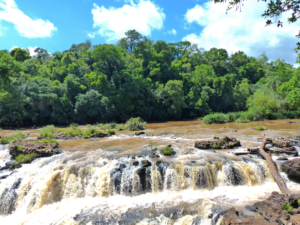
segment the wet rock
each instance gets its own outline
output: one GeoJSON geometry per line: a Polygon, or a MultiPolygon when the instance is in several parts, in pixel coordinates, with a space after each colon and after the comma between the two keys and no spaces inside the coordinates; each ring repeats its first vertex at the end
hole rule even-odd
{"type": "Polygon", "coordinates": [[[172,156],[176,155],[176,151],[172,148],[172,145],[168,145],[166,148],[161,150],[160,153],[161,155],[168,156],[172,156]]]}
{"type": "Polygon", "coordinates": [[[292,145],[292,141],[289,139],[284,138],[280,137],[281,138],[273,138],[272,140],[272,144],[273,142],[274,146],[284,148],[291,147],[292,145]]]}
{"type": "Polygon", "coordinates": [[[137,136],[144,135],[146,133],[143,131],[139,131],[141,132],[136,132],[135,135],[137,136]]]}
{"type": "Polygon", "coordinates": [[[1,198],[0,205],[0,215],[8,215],[12,213],[15,209],[15,204],[18,196],[17,195],[17,190],[19,187],[21,183],[22,179],[20,178],[14,182],[10,188],[5,188],[1,195],[0,200],[1,198]]]}
{"type": "Polygon", "coordinates": [[[151,191],[151,170],[149,170],[150,168],[148,169],[144,167],[141,168],[137,170],[137,175],[139,176],[142,187],[142,191],[145,192],[151,191]]]}
{"type": "Polygon", "coordinates": [[[39,142],[35,140],[26,140],[22,141],[18,141],[10,145],[10,154],[15,158],[20,155],[26,155],[35,153],[36,154],[31,157],[27,157],[29,158],[27,160],[22,162],[23,163],[30,163],[35,159],[41,157],[48,157],[53,155],[54,151],[58,150],[58,143],[47,143],[39,142]]]}
{"type": "Polygon", "coordinates": [[[212,140],[206,140],[196,141],[195,144],[195,148],[202,149],[231,149],[235,147],[241,146],[240,141],[235,138],[224,136],[222,139],[214,137],[214,139],[212,140]]]}
{"type": "Polygon", "coordinates": [[[300,182],[300,158],[294,158],[296,159],[289,160],[282,163],[282,171],[286,173],[289,177],[297,178],[300,182]]]}
{"type": "Polygon", "coordinates": [[[287,121],[289,122],[285,122],[285,124],[296,124],[298,122],[287,121]]]}
{"type": "Polygon", "coordinates": [[[165,217],[175,221],[181,217],[182,217],[183,211],[183,209],[171,209],[169,210],[168,210],[164,212],[163,213],[163,214],[165,217]]]}
{"type": "MultiPolygon", "coordinates": [[[[170,165],[170,163],[163,161],[158,161],[156,164],[157,169],[159,172],[162,178],[162,183],[164,183],[166,171],[170,165]]],[[[163,188],[161,184],[160,188],[163,188]]]]}
{"type": "Polygon", "coordinates": [[[106,133],[99,132],[101,133],[97,133],[90,135],[90,138],[103,138],[108,136],[108,134],[106,133]]]}
{"type": "Polygon", "coordinates": [[[232,209],[227,210],[222,219],[221,224],[222,225],[231,225],[235,224],[244,225],[263,225],[278,224],[276,223],[271,223],[263,219],[258,219],[251,216],[247,216],[243,215],[243,217],[241,217],[239,216],[239,212],[236,211],[235,208],[230,208],[232,209]]]}
{"type": "Polygon", "coordinates": [[[138,166],[139,164],[138,160],[137,162],[136,160],[134,163],[133,161],[133,166],[138,166]]]}
{"type": "Polygon", "coordinates": [[[288,221],[290,218],[290,216],[287,211],[286,211],[282,209],[282,205],[287,204],[288,202],[284,195],[281,195],[277,192],[273,192],[271,196],[267,199],[264,201],[258,202],[254,204],[254,209],[255,211],[260,213],[264,218],[273,223],[284,223],[284,221],[288,221]]]}
{"type": "Polygon", "coordinates": [[[285,161],[289,159],[286,157],[280,157],[276,160],[279,161],[285,161]]]}
{"type": "Polygon", "coordinates": [[[147,160],[142,160],[141,163],[142,163],[142,167],[146,168],[151,166],[152,165],[151,162],[150,162],[147,160]]]}

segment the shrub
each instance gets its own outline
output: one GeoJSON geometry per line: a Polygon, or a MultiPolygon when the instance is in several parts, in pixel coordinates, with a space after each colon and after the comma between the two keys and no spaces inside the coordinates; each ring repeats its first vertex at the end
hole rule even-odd
{"type": "Polygon", "coordinates": [[[205,116],[203,119],[204,123],[207,124],[218,124],[225,123],[227,122],[226,117],[226,115],[222,113],[213,113],[215,114],[210,114],[205,116]]]}
{"type": "Polygon", "coordinates": [[[240,119],[241,113],[239,112],[232,112],[228,113],[224,116],[226,116],[226,122],[235,122],[239,117],[240,119]]]}
{"type": "Polygon", "coordinates": [[[117,133],[113,130],[108,130],[107,132],[108,136],[111,136],[116,134],[117,133]]]}
{"type": "Polygon", "coordinates": [[[238,119],[235,121],[238,123],[249,123],[250,121],[246,118],[242,118],[242,117],[238,119]]]}
{"type": "Polygon", "coordinates": [[[116,128],[116,124],[117,123],[113,122],[109,124],[110,129],[115,129],[116,128]]]}
{"type": "Polygon", "coordinates": [[[89,139],[91,134],[91,133],[88,129],[87,131],[83,131],[83,135],[84,139],[89,139]]]}
{"type": "Polygon", "coordinates": [[[72,128],[77,128],[79,125],[76,123],[71,123],[70,126],[72,128]]]}
{"type": "Polygon", "coordinates": [[[97,131],[92,125],[91,125],[89,124],[85,127],[87,127],[90,134],[90,135],[98,132],[97,131]]]}
{"type": "Polygon", "coordinates": [[[21,141],[28,137],[28,135],[23,133],[19,131],[16,132],[18,133],[13,134],[8,136],[9,142],[9,143],[13,143],[19,141],[21,141]]]}
{"type": "Polygon", "coordinates": [[[283,206],[282,204],[282,209],[287,211],[288,213],[292,213],[293,207],[289,204],[284,204],[283,206]]]}
{"type": "Polygon", "coordinates": [[[9,144],[10,140],[6,138],[1,138],[0,141],[1,144],[9,144]]]}
{"type": "Polygon", "coordinates": [[[116,128],[118,131],[121,131],[126,129],[124,125],[125,124],[120,124],[122,125],[117,125],[116,128]]]}
{"type": "Polygon", "coordinates": [[[16,161],[21,164],[26,163],[30,163],[36,158],[40,157],[40,155],[36,153],[32,153],[30,154],[20,154],[16,157],[16,161]]]}
{"type": "Polygon", "coordinates": [[[58,129],[53,125],[49,125],[44,127],[43,128],[41,132],[40,131],[40,135],[41,137],[54,138],[58,136],[54,134],[54,130],[55,131],[58,129]]]}
{"type": "Polygon", "coordinates": [[[160,154],[161,152],[161,155],[167,156],[171,156],[173,151],[172,148],[167,147],[165,150],[161,150],[160,154]]]}
{"type": "Polygon", "coordinates": [[[133,118],[129,119],[126,123],[127,128],[132,131],[143,130],[145,129],[146,123],[147,122],[145,122],[139,117],[135,118],[133,118]]]}

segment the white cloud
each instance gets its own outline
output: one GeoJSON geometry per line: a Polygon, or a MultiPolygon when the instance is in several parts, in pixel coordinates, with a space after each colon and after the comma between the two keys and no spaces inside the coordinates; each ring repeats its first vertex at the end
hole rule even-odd
{"type": "Polygon", "coordinates": [[[33,19],[26,15],[19,9],[14,0],[0,0],[0,22],[3,20],[8,22],[13,23],[16,29],[20,34],[22,36],[29,38],[49,37],[51,36],[53,31],[57,30],[57,29],[51,22],[40,19],[35,18],[33,19]]]}
{"type": "MultiPolygon", "coordinates": [[[[32,57],[37,55],[38,54],[33,51],[38,47],[33,47],[29,46],[27,49],[28,50],[31,57],[32,57]]],[[[13,49],[18,48],[20,47],[16,46],[13,46],[10,50],[9,52],[11,52],[13,49]]],[[[25,48],[21,48],[25,50],[27,50],[25,48]]]]}
{"type": "Polygon", "coordinates": [[[31,57],[38,55],[37,54],[35,51],[34,53],[35,49],[39,48],[37,47],[30,47],[30,46],[27,48],[29,52],[31,57]]]}
{"type": "Polygon", "coordinates": [[[170,34],[176,36],[177,32],[175,29],[173,29],[168,31],[167,30],[168,34],[170,34]]]}
{"type": "Polygon", "coordinates": [[[267,7],[266,3],[262,1],[245,1],[241,11],[232,9],[226,15],[226,9],[229,4],[215,4],[212,2],[207,2],[201,6],[197,5],[193,8],[188,10],[185,16],[185,20],[189,25],[196,23],[203,28],[199,34],[193,33],[186,36],[182,39],[189,41],[207,49],[214,47],[227,49],[228,53],[232,53],[240,50],[251,56],[257,56],[265,51],[270,60],[275,60],[278,58],[283,58],[288,62],[294,64],[296,56],[293,50],[296,46],[297,39],[295,37],[296,33],[298,32],[300,23],[288,24],[287,19],[288,15],[284,14],[280,20],[285,22],[283,28],[279,28],[274,25],[266,27],[265,24],[265,19],[261,17],[261,15],[267,7]]]}
{"type": "Polygon", "coordinates": [[[96,3],[92,11],[94,23],[93,28],[99,28],[97,34],[107,38],[108,41],[114,41],[119,39],[125,36],[125,32],[129,30],[134,29],[141,33],[143,35],[147,36],[151,34],[152,30],[157,29],[162,29],[164,20],[166,16],[161,8],[148,0],[139,0],[136,4],[132,1],[126,1],[126,3],[123,7],[119,8],[110,7],[108,9],[103,6],[99,7],[96,3]]]}

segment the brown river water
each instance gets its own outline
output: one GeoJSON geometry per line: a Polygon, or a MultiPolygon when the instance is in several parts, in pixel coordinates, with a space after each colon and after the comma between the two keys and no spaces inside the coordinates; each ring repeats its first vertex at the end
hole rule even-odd
{"type": "MultiPolygon", "coordinates": [[[[14,224],[89,225],[120,224],[124,225],[141,224],[153,225],[160,224],[212,225],[220,223],[222,219],[219,213],[231,207],[241,210],[246,214],[261,217],[246,208],[257,201],[266,199],[274,191],[280,191],[271,176],[267,165],[265,161],[256,156],[236,156],[230,152],[237,151],[242,151],[247,147],[255,147],[260,145],[256,139],[264,134],[269,137],[300,136],[300,120],[282,120],[251,122],[243,124],[231,123],[216,125],[205,125],[202,120],[190,121],[168,122],[162,123],[149,123],[145,131],[146,135],[134,136],[132,131],[118,131],[115,136],[99,139],[80,139],[61,141],[59,147],[64,153],[48,158],[41,158],[17,170],[7,178],[0,181],[0,224],[14,224]],[[195,141],[224,135],[238,138],[243,146],[236,149],[211,151],[195,149],[194,145],[195,141]],[[162,148],[171,144],[177,154],[171,157],[161,156],[155,159],[149,155],[153,147],[162,148]],[[263,126],[269,129],[264,131],[257,131],[253,128],[263,126]],[[143,168],[144,160],[148,160],[151,164],[148,168],[143,168]]],[[[9,160],[8,146],[0,146],[0,166],[9,160]]],[[[300,192],[300,185],[289,180],[285,174],[281,173],[292,192],[300,192]]],[[[31,138],[37,136],[41,129],[22,129],[22,132],[29,133],[31,138]]],[[[15,130],[3,130],[1,134],[12,134],[15,130]]]]}

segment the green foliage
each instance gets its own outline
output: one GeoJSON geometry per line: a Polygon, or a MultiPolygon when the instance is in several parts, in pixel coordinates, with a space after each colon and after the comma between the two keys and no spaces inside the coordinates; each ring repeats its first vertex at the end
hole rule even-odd
{"type": "Polygon", "coordinates": [[[0,141],[1,144],[9,144],[10,143],[10,139],[6,138],[1,138],[0,141]]]}
{"type": "Polygon", "coordinates": [[[43,139],[40,141],[44,144],[59,144],[59,142],[55,140],[48,138],[50,139],[43,139]]]}
{"type": "Polygon", "coordinates": [[[282,209],[287,211],[288,213],[292,213],[293,207],[289,204],[284,204],[283,206],[282,204],[282,209]]]}
{"type": "Polygon", "coordinates": [[[258,131],[263,131],[267,129],[268,128],[266,128],[262,126],[259,126],[254,129],[258,131]]]}
{"type": "Polygon", "coordinates": [[[227,122],[226,115],[222,113],[213,113],[215,114],[210,114],[204,117],[203,120],[205,124],[218,124],[225,123],[227,122]]]}
{"type": "MultiPolygon", "coordinates": [[[[142,118],[146,121],[167,121],[187,119],[203,118],[206,124],[233,122],[247,122],[257,120],[284,118],[299,118],[300,98],[300,68],[296,69],[291,65],[281,60],[271,61],[263,54],[256,58],[247,56],[243,51],[230,54],[224,49],[212,48],[206,51],[187,41],[175,43],[167,43],[163,41],[153,41],[143,36],[133,29],[125,33],[125,37],[117,41],[117,45],[103,44],[92,46],[90,41],[74,45],[62,52],[56,52],[50,55],[45,49],[39,48],[35,49],[36,57],[30,57],[28,51],[17,47],[11,51],[0,51],[0,127],[43,126],[49,124],[65,126],[72,123],[70,131],[64,130],[65,134],[77,135],[82,133],[75,129],[80,124],[94,124],[101,123],[98,128],[105,131],[110,129],[123,130],[127,129],[136,131],[145,129],[145,123],[140,119],[132,119],[128,121],[129,118],[142,118]],[[116,123],[123,123],[127,121],[126,125],[116,123]]],[[[44,127],[40,135],[49,138],[56,138],[54,125],[53,127],[44,127]]],[[[87,127],[91,134],[98,132],[95,127],[87,127]]]]}
{"type": "Polygon", "coordinates": [[[50,138],[54,138],[58,136],[53,133],[58,129],[53,125],[49,125],[44,127],[43,128],[39,135],[42,137],[50,138]]]}
{"type": "Polygon", "coordinates": [[[147,122],[145,122],[139,117],[135,118],[133,118],[129,119],[126,123],[127,128],[132,131],[143,130],[145,129],[146,123],[147,122]]]}
{"type": "Polygon", "coordinates": [[[110,129],[108,130],[107,131],[108,136],[111,136],[116,134],[117,133],[113,130],[110,129]]]}
{"type": "Polygon", "coordinates": [[[89,139],[91,134],[91,133],[88,129],[87,131],[83,131],[83,135],[84,139],[89,139]]]}
{"type": "Polygon", "coordinates": [[[28,135],[23,133],[19,131],[15,132],[17,133],[8,136],[9,142],[9,143],[13,143],[19,141],[23,141],[26,137],[27,139],[28,135]]]}
{"type": "Polygon", "coordinates": [[[148,164],[150,163],[146,162],[144,163],[143,163],[142,167],[148,167],[150,165],[148,164]]]}
{"type": "Polygon", "coordinates": [[[221,149],[221,146],[218,144],[214,144],[210,147],[213,149],[221,149]]]}
{"type": "Polygon", "coordinates": [[[32,153],[30,154],[20,154],[15,158],[18,163],[22,164],[26,163],[30,163],[36,158],[40,157],[40,155],[36,153],[32,153]]]}
{"type": "Polygon", "coordinates": [[[173,151],[172,148],[167,147],[166,149],[162,150],[161,150],[160,154],[161,152],[161,155],[167,156],[171,156],[173,151]]]}
{"type": "Polygon", "coordinates": [[[23,151],[24,147],[23,145],[18,145],[17,148],[18,151],[23,151]]]}

